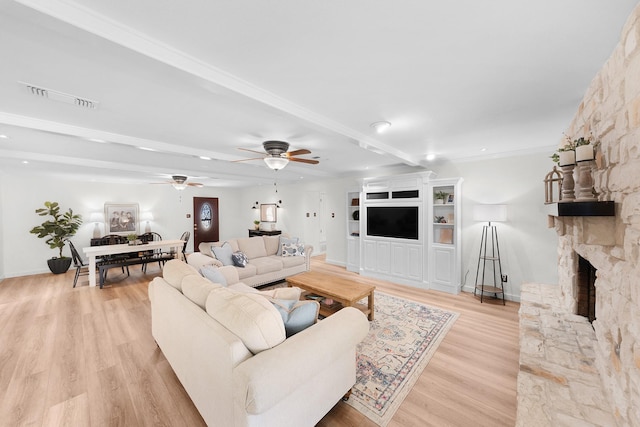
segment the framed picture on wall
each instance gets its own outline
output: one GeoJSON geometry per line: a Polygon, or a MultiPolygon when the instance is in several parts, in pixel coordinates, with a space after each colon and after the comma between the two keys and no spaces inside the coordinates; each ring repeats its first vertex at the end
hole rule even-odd
{"type": "Polygon", "coordinates": [[[105,228],[108,234],[125,235],[134,233],[139,235],[139,205],[135,203],[120,204],[114,203],[104,203],[105,219],[105,228]]]}

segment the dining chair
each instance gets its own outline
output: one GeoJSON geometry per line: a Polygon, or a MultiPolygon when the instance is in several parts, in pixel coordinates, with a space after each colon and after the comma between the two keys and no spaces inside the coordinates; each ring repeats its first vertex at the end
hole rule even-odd
{"type": "MultiPolygon", "coordinates": [[[[106,245],[123,244],[127,243],[127,239],[125,236],[110,234],[112,235],[107,235],[100,238],[100,245],[106,245]]],[[[114,261],[130,259],[131,254],[117,254],[115,255],[107,255],[103,257],[103,261],[113,263],[114,261]]],[[[122,271],[124,273],[126,269],[127,276],[130,276],[128,265],[121,265],[122,271]]],[[[107,271],[105,268],[104,273],[104,277],[102,280],[106,279],[107,271]]]]}
{"type": "Polygon", "coordinates": [[[76,287],[78,279],[80,275],[84,275],[89,276],[89,264],[83,260],[79,253],[71,241],[67,239],[64,240],[69,246],[71,252],[73,264],[76,269],[73,285],[74,289],[76,287]]]}
{"type": "Polygon", "coordinates": [[[182,258],[186,263],[186,250],[187,244],[189,240],[190,236],[190,232],[188,231],[186,231],[181,235],[180,240],[184,240],[184,244],[182,250],[182,258]]]}
{"type": "MultiPolygon", "coordinates": [[[[163,266],[166,261],[173,258],[173,254],[167,252],[163,252],[162,249],[155,249],[146,251],[142,254],[144,261],[142,265],[142,271],[146,274],[146,268],[148,263],[152,263],[157,261],[160,268],[163,266]]],[[[162,241],[162,237],[159,233],[155,232],[147,232],[140,236],[140,239],[144,242],[162,241]]]]}

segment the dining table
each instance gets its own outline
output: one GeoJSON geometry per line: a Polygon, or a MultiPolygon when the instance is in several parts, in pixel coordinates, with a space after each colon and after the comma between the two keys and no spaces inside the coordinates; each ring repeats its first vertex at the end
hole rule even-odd
{"type": "Polygon", "coordinates": [[[126,243],[124,244],[104,245],[84,247],[82,252],[88,257],[89,263],[89,286],[94,287],[97,285],[96,278],[96,262],[98,258],[103,256],[123,254],[139,252],[160,249],[172,250],[176,255],[180,254],[185,241],[178,239],[172,240],[164,240],[148,242],[144,244],[132,245],[126,243]]]}

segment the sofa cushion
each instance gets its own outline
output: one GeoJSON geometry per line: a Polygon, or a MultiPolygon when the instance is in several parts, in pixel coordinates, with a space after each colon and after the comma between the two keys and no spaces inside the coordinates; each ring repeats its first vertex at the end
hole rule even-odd
{"type": "Polygon", "coordinates": [[[284,324],[287,338],[299,332],[316,323],[320,307],[318,301],[299,301],[283,299],[270,299],[274,306],[281,314],[284,324]]]}
{"type": "Polygon", "coordinates": [[[189,275],[194,275],[199,276],[199,272],[193,267],[178,259],[168,261],[164,266],[162,273],[164,280],[173,287],[182,292],[182,283],[184,278],[189,275]]]}
{"type": "Polygon", "coordinates": [[[217,259],[223,263],[223,265],[233,265],[232,255],[233,251],[232,246],[228,242],[224,242],[221,246],[215,246],[211,248],[213,253],[217,259]]]}
{"type": "Polygon", "coordinates": [[[255,266],[256,270],[256,274],[260,274],[279,271],[283,269],[283,264],[279,257],[260,257],[262,258],[252,259],[250,262],[251,265],[255,266]]]}
{"type": "Polygon", "coordinates": [[[234,266],[243,268],[247,266],[248,260],[247,256],[241,251],[237,251],[232,254],[232,258],[233,264],[234,266]]]}
{"type": "Polygon", "coordinates": [[[267,252],[265,246],[264,240],[261,235],[255,237],[241,238],[237,239],[239,250],[245,254],[250,261],[256,258],[263,257],[267,256],[267,252]]]}
{"type": "Polygon", "coordinates": [[[306,258],[304,257],[293,256],[293,257],[274,256],[273,258],[279,259],[282,263],[284,267],[284,268],[288,268],[298,266],[303,264],[306,262],[306,258]]]}
{"type": "Polygon", "coordinates": [[[264,235],[263,238],[267,255],[267,256],[276,255],[280,244],[280,236],[278,235],[270,236],[264,235]]]}
{"type": "Polygon", "coordinates": [[[282,256],[285,257],[297,256],[301,256],[301,257],[305,255],[304,250],[304,244],[302,243],[291,243],[289,244],[282,244],[282,256]]]}
{"type": "Polygon", "coordinates": [[[241,281],[246,278],[251,277],[256,275],[257,269],[255,265],[251,262],[250,262],[243,268],[235,268],[236,272],[237,270],[239,280],[241,281]]]}
{"type": "Polygon", "coordinates": [[[210,292],[213,290],[221,287],[221,285],[210,281],[201,276],[189,275],[184,278],[182,285],[182,289],[184,296],[199,306],[204,310],[206,302],[210,292]]]}
{"type": "Polygon", "coordinates": [[[262,296],[250,293],[237,293],[225,288],[221,287],[210,292],[206,302],[206,310],[209,315],[238,337],[253,354],[272,348],[284,341],[286,337],[282,316],[269,300],[262,296]]]}
{"type": "Polygon", "coordinates": [[[227,282],[226,278],[219,268],[212,265],[206,265],[200,268],[200,273],[207,279],[213,283],[219,284],[223,286],[227,286],[227,282]]]}
{"type": "Polygon", "coordinates": [[[282,254],[282,245],[285,244],[298,243],[299,239],[300,238],[295,237],[291,238],[280,235],[280,238],[278,250],[276,254],[277,256],[281,256],[282,254]]]}

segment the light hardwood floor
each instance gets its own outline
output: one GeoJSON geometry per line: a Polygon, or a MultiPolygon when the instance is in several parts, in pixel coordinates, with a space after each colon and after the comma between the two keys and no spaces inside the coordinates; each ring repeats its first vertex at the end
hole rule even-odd
{"type": "MultiPolygon", "coordinates": [[[[89,288],[86,276],[81,278],[77,288],[72,288],[73,274],[71,270],[65,275],[46,274],[6,279],[0,282],[0,426],[200,426],[205,425],[150,334],[150,313],[147,291],[148,282],[161,272],[151,264],[146,275],[134,266],[128,278],[113,271],[105,289],[89,288]]],[[[332,274],[344,275],[376,285],[378,290],[461,313],[459,317],[389,425],[396,426],[514,426],[516,410],[516,378],[518,370],[518,304],[481,303],[471,294],[463,293],[457,296],[434,291],[428,291],[361,277],[342,268],[326,264],[321,257],[313,257],[312,269],[332,274]]],[[[371,421],[341,401],[324,417],[318,426],[374,426],[371,421]]]]}

